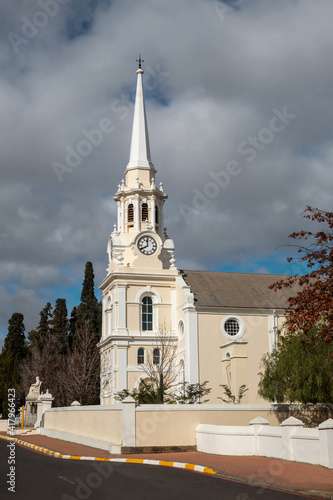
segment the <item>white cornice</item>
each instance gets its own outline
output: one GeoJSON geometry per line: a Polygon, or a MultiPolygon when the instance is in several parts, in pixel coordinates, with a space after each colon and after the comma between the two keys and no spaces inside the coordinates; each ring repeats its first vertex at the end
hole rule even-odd
{"type": "MultiPolygon", "coordinates": [[[[130,284],[130,279],[137,283],[139,280],[143,280],[143,284],[147,284],[147,281],[151,281],[156,287],[157,285],[156,281],[161,281],[165,282],[170,281],[174,281],[174,279],[178,277],[178,270],[174,270],[166,269],[164,274],[154,274],[129,272],[119,273],[111,273],[106,276],[99,286],[100,289],[104,289],[112,281],[118,280],[122,282],[126,280],[126,284],[130,284]]],[[[125,267],[123,271],[128,271],[125,267]]]]}

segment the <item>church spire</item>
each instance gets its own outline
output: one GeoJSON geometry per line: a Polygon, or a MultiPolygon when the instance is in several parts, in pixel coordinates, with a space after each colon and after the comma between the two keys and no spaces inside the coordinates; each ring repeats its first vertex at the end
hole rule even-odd
{"type": "Polygon", "coordinates": [[[142,60],[140,54],[138,62],[139,67],[136,73],[137,75],[137,82],[135,103],[133,123],[131,143],[129,162],[127,166],[126,171],[139,168],[155,170],[151,159],[149,141],[148,131],[145,106],[143,86],[142,76],[144,72],[141,67],[142,60]]]}

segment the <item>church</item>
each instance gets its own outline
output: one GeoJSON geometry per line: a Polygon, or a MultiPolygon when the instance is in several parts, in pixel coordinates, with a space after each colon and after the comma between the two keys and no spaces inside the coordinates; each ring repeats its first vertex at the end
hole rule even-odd
{"type": "Polygon", "coordinates": [[[261,357],[275,346],[277,329],[283,324],[284,313],[290,293],[287,289],[276,293],[269,289],[270,285],[283,277],[278,275],[252,274],[187,270],[176,269],[175,245],[164,227],[164,212],[168,195],[164,192],[162,183],[157,181],[155,168],[151,158],[143,86],[143,72],[140,58],[137,73],[137,82],[129,162],[114,198],[117,208],[117,221],[109,238],[107,247],[108,261],[107,275],[100,285],[103,305],[102,336],[99,345],[101,360],[101,386],[100,403],[104,405],[117,403],[116,394],[125,389],[138,388],[141,381],[149,378],[143,367],[148,358],[158,365],[160,361],[160,341],[161,331],[167,331],[175,346],[174,371],[176,375],[175,383],[202,383],[206,381],[211,389],[208,402],[212,404],[223,403],[219,398],[224,396],[222,384],[227,385],[233,394],[237,395],[239,387],[245,384],[248,389],[241,402],[247,404],[258,404],[264,401],[257,395],[261,357]]]}

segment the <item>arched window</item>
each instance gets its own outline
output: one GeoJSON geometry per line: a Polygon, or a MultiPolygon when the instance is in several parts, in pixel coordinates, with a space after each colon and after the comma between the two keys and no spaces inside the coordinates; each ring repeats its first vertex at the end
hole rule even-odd
{"type": "Polygon", "coordinates": [[[139,348],[138,350],[137,357],[137,364],[143,364],[144,362],[144,350],[143,348],[139,348]]]}
{"type": "Polygon", "coordinates": [[[179,373],[180,377],[180,382],[183,387],[185,384],[185,365],[184,360],[181,360],[180,363],[180,369],[179,373]]]}
{"type": "Polygon", "coordinates": [[[183,321],[179,321],[178,326],[178,331],[179,341],[182,341],[184,337],[184,325],[183,321]]]}
{"type": "Polygon", "coordinates": [[[153,351],[153,364],[155,365],[159,365],[160,363],[160,350],[157,348],[156,347],[153,351]]]}
{"type": "Polygon", "coordinates": [[[155,206],[155,223],[158,224],[159,224],[159,211],[158,206],[155,206]]]}
{"type": "Polygon", "coordinates": [[[144,222],[147,220],[148,220],[148,205],[147,203],[143,203],[141,208],[142,218],[141,220],[144,222]]]}
{"type": "Polygon", "coordinates": [[[133,222],[134,220],[134,208],[133,204],[129,204],[128,207],[128,214],[127,218],[128,222],[133,222]]]}
{"type": "Polygon", "coordinates": [[[152,331],[153,329],[153,303],[151,297],[145,296],[142,300],[142,331],[152,331]]]}

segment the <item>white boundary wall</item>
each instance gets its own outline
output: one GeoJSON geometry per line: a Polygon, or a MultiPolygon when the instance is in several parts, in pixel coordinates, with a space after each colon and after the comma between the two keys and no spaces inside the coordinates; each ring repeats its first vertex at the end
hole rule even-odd
{"type": "Polygon", "coordinates": [[[132,398],[128,397],[121,404],[97,406],[74,406],[48,409],[44,413],[40,433],[47,436],[108,450],[114,453],[121,453],[121,447],[149,447],[196,446],[196,430],[199,424],[205,423],[217,425],[233,425],[245,426],[250,420],[259,415],[269,420],[272,425],[277,425],[277,420],[271,405],[171,405],[137,405],[132,398]]]}
{"type": "Polygon", "coordinates": [[[6,432],[8,427],[8,421],[7,419],[5,420],[0,420],[0,431],[2,432],[6,432]]]}
{"type": "Polygon", "coordinates": [[[303,428],[303,422],[291,416],[277,428],[277,420],[271,405],[147,405],[137,406],[132,398],[128,397],[121,404],[105,406],[80,406],[48,409],[44,412],[42,426],[39,431],[44,435],[108,450],[112,453],[120,453],[123,447],[148,447],[197,446],[198,451],[224,455],[257,455],[322,465],[333,469],[333,419],[326,420],[315,429],[303,428]]]}
{"type": "Polygon", "coordinates": [[[252,456],[263,456],[313,464],[333,468],[333,419],[326,420],[316,428],[303,428],[303,422],[293,417],[282,422],[281,427],[270,427],[268,421],[259,417],[252,420],[248,426],[227,426],[200,424],[196,430],[197,451],[221,455],[252,456]]]}

